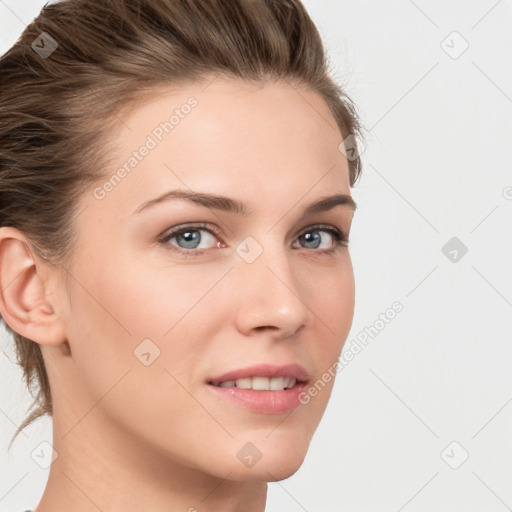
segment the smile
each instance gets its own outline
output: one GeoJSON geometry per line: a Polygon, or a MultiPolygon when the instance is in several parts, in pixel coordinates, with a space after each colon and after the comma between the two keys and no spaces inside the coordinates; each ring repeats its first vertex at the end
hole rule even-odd
{"type": "Polygon", "coordinates": [[[254,376],[256,377],[241,378],[234,380],[221,381],[217,386],[226,388],[233,387],[242,389],[265,390],[282,391],[293,387],[296,383],[298,379],[291,377],[275,377],[271,378],[260,376],[254,376]]]}
{"type": "Polygon", "coordinates": [[[301,405],[299,397],[306,387],[309,380],[309,374],[303,367],[297,364],[278,366],[263,364],[239,370],[235,370],[207,380],[208,387],[219,399],[235,406],[240,406],[253,412],[268,414],[280,414],[287,413],[301,405]]]}

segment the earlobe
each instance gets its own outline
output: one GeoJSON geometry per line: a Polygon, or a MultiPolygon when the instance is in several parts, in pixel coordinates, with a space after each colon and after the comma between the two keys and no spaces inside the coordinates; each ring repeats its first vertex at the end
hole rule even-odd
{"type": "Polygon", "coordinates": [[[44,262],[37,263],[29,247],[30,243],[24,234],[12,227],[0,227],[0,313],[5,322],[15,331],[25,337],[43,345],[58,345],[66,340],[62,322],[55,312],[53,305],[48,300],[48,291],[44,288],[48,281],[44,279],[44,262]]]}

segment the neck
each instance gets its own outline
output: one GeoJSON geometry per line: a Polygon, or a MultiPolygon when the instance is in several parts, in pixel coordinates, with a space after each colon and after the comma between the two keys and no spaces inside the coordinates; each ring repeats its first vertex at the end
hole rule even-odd
{"type": "Polygon", "coordinates": [[[39,504],[33,512],[54,512],[69,510],[76,512],[120,511],[127,512],[140,512],[140,510],[197,512],[204,510],[211,512],[264,512],[267,492],[267,483],[262,481],[244,482],[229,480],[229,475],[214,475],[186,466],[153,448],[139,445],[131,434],[122,432],[93,420],[94,415],[90,415],[71,430],[54,421],[53,430],[53,446],[59,456],[51,466],[47,485],[39,504]]]}

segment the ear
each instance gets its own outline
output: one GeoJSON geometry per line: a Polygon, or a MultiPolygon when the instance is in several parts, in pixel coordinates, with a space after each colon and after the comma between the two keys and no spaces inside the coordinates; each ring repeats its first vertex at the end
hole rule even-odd
{"type": "Polygon", "coordinates": [[[16,228],[8,227],[0,227],[0,313],[5,322],[16,332],[29,339],[43,345],[57,345],[66,341],[65,331],[62,321],[55,312],[52,302],[56,300],[57,294],[52,294],[53,290],[47,289],[53,280],[48,280],[49,272],[56,270],[43,261],[35,257],[30,249],[31,245],[26,236],[16,228]]]}

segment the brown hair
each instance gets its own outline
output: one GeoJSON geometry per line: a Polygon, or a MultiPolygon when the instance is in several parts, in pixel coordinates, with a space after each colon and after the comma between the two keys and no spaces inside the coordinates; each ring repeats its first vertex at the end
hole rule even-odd
{"type": "MultiPolygon", "coordinates": [[[[288,79],[321,95],[329,107],[344,139],[351,135],[357,139],[363,136],[356,109],[342,88],[331,78],[323,45],[316,27],[299,0],[113,0],[64,0],[44,7],[37,18],[26,28],[19,39],[0,59],[0,226],[12,226],[27,235],[35,254],[51,264],[61,265],[67,262],[74,243],[73,221],[78,199],[89,184],[97,180],[108,166],[108,143],[119,124],[120,110],[135,105],[145,94],[163,87],[200,80],[220,73],[245,80],[288,79]]],[[[27,386],[33,396],[32,411],[17,430],[9,446],[22,429],[44,414],[53,415],[50,385],[39,345],[5,326],[14,339],[18,364],[22,369],[27,386]]],[[[349,158],[350,186],[354,185],[361,173],[361,162],[356,150],[356,158],[349,158]]]]}

